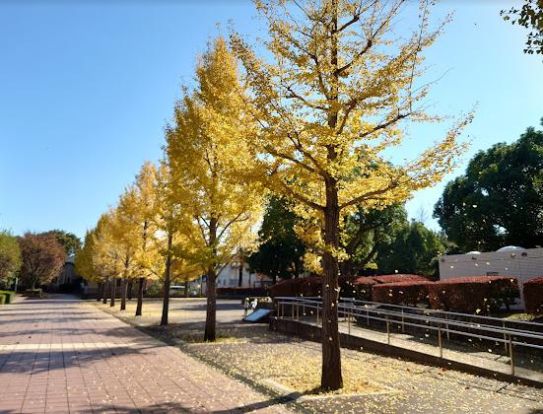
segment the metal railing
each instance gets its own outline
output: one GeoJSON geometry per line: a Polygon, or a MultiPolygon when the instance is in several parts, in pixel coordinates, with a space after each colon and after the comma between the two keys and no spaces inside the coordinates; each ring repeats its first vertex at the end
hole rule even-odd
{"type": "MultiPolygon", "coordinates": [[[[373,307],[378,306],[382,308],[402,310],[405,312],[430,316],[441,317],[445,319],[449,319],[460,320],[477,324],[483,324],[489,326],[498,326],[516,331],[535,332],[543,334],[543,324],[528,321],[518,320],[511,320],[483,315],[447,311],[435,309],[422,308],[409,306],[358,300],[351,298],[340,298],[341,303],[353,303],[359,306],[369,306],[373,307]]],[[[310,298],[313,299],[321,299],[319,298],[310,298]]]]}
{"type": "MultiPolygon", "coordinates": [[[[518,329],[507,325],[500,326],[495,323],[499,318],[481,316],[440,311],[434,313],[430,310],[348,299],[341,299],[338,304],[338,315],[347,322],[347,333],[351,334],[353,320],[360,324],[366,324],[370,329],[372,320],[381,323],[381,327],[385,326],[387,344],[391,344],[391,327],[397,325],[404,333],[407,328],[422,329],[436,333],[439,357],[443,359],[443,334],[449,341],[451,336],[490,341],[503,344],[505,353],[510,359],[509,363],[511,375],[515,375],[515,368],[514,347],[523,347],[534,350],[543,350],[543,332],[527,329],[518,329]]],[[[278,297],[274,299],[277,318],[281,319],[287,316],[297,320],[309,317],[308,322],[313,323],[311,320],[314,313],[316,325],[320,325],[322,309],[322,298],[294,297],[278,297]]],[[[525,327],[534,324],[533,328],[540,328],[540,324],[525,322],[519,325],[525,327]]]]}

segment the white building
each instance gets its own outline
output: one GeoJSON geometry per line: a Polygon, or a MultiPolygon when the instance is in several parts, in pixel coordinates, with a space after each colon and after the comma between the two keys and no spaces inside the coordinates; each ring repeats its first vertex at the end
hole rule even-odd
{"type": "Polygon", "coordinates": [[[463,254],[449,255],[440,257],[439,262],[439,271],[440,279],[444,280],[455,277],[472,276],[512,276],[518,279],[521,292],[521,305],[523,306],[524,301],[522,297],[522,286],[525,281],[538,276],[543,276],[543,248],[536,248],[526,249],[516,246],[505,246],[493,252],[482,252],[474,251],[463,254]]]}
{"type": "MultiPolygon", "coordinates": [[[[216,288],[235,288],[239,287],[244,288],[259,288],[268,286],[272,283],[272,279],[264,275],[250,272],[247,265],[243,263],[240,278],[240,266],[236,261],[226,266],[221,270],[217,277],[216,288]]],[[[202,286],[202,293],[205,294],[206,290],[205,276],[202,286]]],[[[199,278],[192,283],[197,284],[201,283],[199,278]]]]}
{"type": "Polygon", "coordinates": [[[255,275],[249,272],[247,266],[243,266],[240,278],[240,269],[239,265],[235,264],[231,264],[224,267],[220,272],[217,278],[217,288],[232,287],[242,287],[244,288],[253,287],[253,283],[255,282],[255,275]],[[241,277],[241,283],[239,282],[241,277]]]}

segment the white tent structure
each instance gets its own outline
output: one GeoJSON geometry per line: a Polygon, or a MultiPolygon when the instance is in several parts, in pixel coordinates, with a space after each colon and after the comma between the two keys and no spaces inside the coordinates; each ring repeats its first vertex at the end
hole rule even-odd
{"type": "Polygon", "coordinates": [[[483,252],[473,251],[463,254],[447,255],[439,257],[439,272],[441,281],[455,277],[470,276],[512,276],[518,278],[519,284],[521,291],[521,301],[520,305],[524,307],[524,301],[522,297],[522,286],[524,282],[534,277],[543,276],[543,248],[535,248],[527,249],[517,246],[505,246],[493,252],[483,252]]]}

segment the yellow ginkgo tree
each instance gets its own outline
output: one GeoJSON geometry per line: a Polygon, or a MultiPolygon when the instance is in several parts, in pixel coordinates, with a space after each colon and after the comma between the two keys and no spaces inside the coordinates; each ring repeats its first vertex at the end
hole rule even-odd
{"type": "Polygon", "coordinates": [[[191,229],[183,232],[190,247],[190,260],[197,265],[206,276],[207,309],[204,341],[214,341],[216,337],[216,279],[222,268],[232,260],[238,247],[251,235],[251,228],[258,216],[261,204],[260,184],[249,176],[255,161],[245,138],[254,130],[254,123],[246,114],[246,107],[238,77],[236,61],[230,52],[224,39],[218,37],[198,62],[196,73],[197,84],[193,93],[185,92],[175,111],[175,122],[167,131],[167,156],[172,176],[174,196],[183,207],[191,220],[191,229]]]}
{"type": "Polygon", "coordinates": [[[93,229],[86,232],[82,248],[76,253],[75,260],[75,269],[76,273],[84,278],[88,282],[96,283],[98,288],[97,299],[99,302],[105,294],[105,281],[94,263],[93,257],[95,249],[95,242],[94,229],[93,229]]]}
{"type": "MultiPolygon", "coordinates": [[[[323,274],[322,359],[321,387],[327,390],[335,390],[343,386],[338,327],[338,263],[347,253],[341,249],[342,223],[359,205],[369,210],[404,201],[416,190],[427,187],[441,179],[450,170],[463,147],[457,141],[460,132],[470,120],[469,115],[456,122],[442,139],[435,139],[432,146],[420,152],[420,157],[400,165],[387,162],[386,152],[402,143],[405,122],[424,122],[441,120],[424,112],[423,103],[431,85],[422,82],[422,51],[434,42],[442,30],[443,24],[432,30],[429,23],[428,1],[422,0],[418,9],[419,23],[410,34],[394,32],[398,18],[406,9],[406,1],[340,0],[258,0],[255,5],[267,22],[269,37],[266,43],[269,54],[261,59],[240,35],[233,33],[231,37],[232,49],[242,62],[249,91],[244,97],[248,109],[259,126],[257,133],[249,142],[267,174],[269,186],[275,191],[298,202],[297,212],[320,229],[318,249],[321,253],[320,266],[323,274]]],[[[423,142],[420,136],[415,145],[422,148],[423,142]]]]}
{"type": "Polygon", "coordinates": [[[120,310],[124,311],[126,308],[128,281],[138,276],[138,254],[140,246],[139,219],[139,209],[137,192],[134,186],[131,186],[121,195],[117,206],[112,212],[110,223],[111,242],[115,251],[117,259],[119,262],[117,266],[120,270],[118,276],[121,280],[121,297],[120,310]]]}
{"type": "Polygon", "coordinates": [[[122,276],[123,270],[123,266],[121,249],[118,242],[115,238],[114,233],[115,222],[116,218],[114,209],[110,209],[109,211],[101,215],[96,226],[91,233],[91,239],[89,243],[93,273],[95,278],[102,281],[103,285],[103,304],[107,303],[108,293],[110,297],[110,306],[114,307],[115,303],[116,282],[118,278],[122,276]]]}
{"type": "Polygon", "coordinates": [[[129,229],[134,247],[134,266],[131,273],[138,281],[138,290],[135,316],[142,316],[143,297],[146,280],[157,279],[161,276],[161,257],[157,240],[156,212],[157,206],[156,187],[157,171],[155,166],[150,162],[144,162],[132,186],[127,191],[124,205],[122,198],[118,208],[126,221],[127,229],[129,229]]]}
{"type": "Polygon", "coordinates": [[[175,196],[171,171],[168,165],[164,160],[156,172],[155,189],[154,193],[156,198],[155,206],[156,210],[154,215],[157,232],[153,238],[153,244],[152,249],[159,254],[159,258],[153,261],[155,265],[155,274],[162,280],[163,294],[163,306],[161,320],[162,327],[168,325],[169,319],[169,305],[171,282],[182,281],[186,283],[199,277],[202,273],[199,265],[189,260],[191,256],[191,250],[190,238],[184,235],[196,230],[191,216],[187,215],[187,210],[175,196]]]}

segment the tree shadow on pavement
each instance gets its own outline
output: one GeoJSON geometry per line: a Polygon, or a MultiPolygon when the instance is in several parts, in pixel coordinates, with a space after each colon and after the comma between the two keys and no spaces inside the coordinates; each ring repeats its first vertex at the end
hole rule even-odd
{"type": "Polygon", "coordinates": [[[0,358],[0,375],[10,373],[23,373],[32,375],[57,370],[63,370],[73,367],[83,367],[91,364],[97,361],[103,361],[115,357],[143,354],[148,349],[166,346],[163,344],[151,344],[146,346],[139,346],[136,348],[132,346],[106,347],[94,349],[77,349],[73,350],[69,349],[40,352],[36,350],[18,350],[12,351],[4,357],[0,358]]]}
{"type": "MultiPolygon", "coordinates": [[[[196,407],[188,407],[184,404],[176,402],[165,402],[137,408],[113,404],[93,405],[92,408],[84,409],[80,409],[76,412],[83,414],[98,413],[110,413],[132,414],[139,413],[143,414],[174,413],[204,413],[220,414],[243,413],[253,412],[273,406],[286,404],[293,401],[289,396],[282,396],[245,405],[222,410],[207,410],[204,406],[196,407]]],[[[12,413],[8,411],[7,413],[12,413]]]]}

